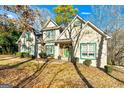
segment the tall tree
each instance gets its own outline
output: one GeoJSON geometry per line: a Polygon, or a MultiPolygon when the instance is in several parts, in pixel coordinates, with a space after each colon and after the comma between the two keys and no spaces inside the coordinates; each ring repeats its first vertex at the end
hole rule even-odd
{"type": "Polygon", "coordinates": [[[112,36],[113,37],[109,40],[108,47],[108,58],[109,60],[107,61],[113,64],[120,64],[120,59],[121,61],[124,57],[123,55],[124,53],[124,43],[122,41],[122,36],[121,36],[124,32],[123,33],[124,23],[124,17],[122,11],[123,6],[118,6],[105,5],[101,6],[92,6],[92,16],[90,16],[90,20],[105,32],[112,36]]]}
{"type": "MultiPolygon", "coordinates": [[[[41,26],[42,28],[43,23],[45,23],[48,17],[48,16],[52,15],[47,13],[50,12],[46,9],[45,8],[43,12],[42,9],[34,8],[30,7],[32,6],[26,6],[28,5],[24,6],[20,5],[13,6],[9,6],[3,5],[5,6],[0,6],[0,9],[6,13],[4,15],[3,13],[0,17],[0,24],[1,22],[0,26],[4,29],[1,29],[1,33],[2,33],[7,36],[3,37],[1,34],[0,39],[1,44],[4,43],[4,45],[8,46],[9,45],[7,44],[13,45],[13,43],[10,44],[10,38],[7,37],[12,35],[10,34],[14,34],[13,35],[21,32],[26,31],[32,31],[30,30],[35,29],[35,31],[41,31],[41,26]],[[14,18],[8,18],[8,12],[13,14],[17,16],[14,18]],[[16,31],[17,32],[12,32],[12,31],[16,31]],[[45,13],[45,17],[44,15],[45,13]]],[[[13,36],[12,37],[14,38],[11,38],[15,45],[16,45],[15,43],[17,40],[19,38],[18,34],[17,37],[18,37],[17,39],[15,35],[15,37],[13,36]]],[[[8,48],[10,47],[6,47],[8,48]]],[[[10,49],[12,49],[11,47],[10,49]]]]}
{"type": "Polygon", "coordinates": [[[17,47],[16,44],[15,44],[21,33],[19,32],[21,31],[15,31],[17,30],[15,24],[14,25],[15,20],[13,19],[8,18],[5,14],[4,15],[0,15],[0,44],[1,48],[0,49],[0,53],[5,53],[3,54],[8,53],[15,53],[13,52],[17,51],[17,47]]]}
{"type": "Polygon", "coordinates": [[[122,28],[124,24],[123,20],[124,18],[122,12],[122,10],[123,6],[119,6],[105,5],[102,5],[98,6],[91,6],[92,10],[92,14],[89,18],[89,20],[95,24],[100,28],[109,34],[113,33],[112,32],[117,30],[118,29],[122,28]]]}
{"type": "Polygon", "coordinates": [[[69,22],[74,18],[78,11],[78,9],[73,7],[72,5],[60,5],[54,8],[54,12],[56,13],[56,17],[55,18],[56,22],[60,25],[64,25],[64,26],[68,25],[69,22]]]}

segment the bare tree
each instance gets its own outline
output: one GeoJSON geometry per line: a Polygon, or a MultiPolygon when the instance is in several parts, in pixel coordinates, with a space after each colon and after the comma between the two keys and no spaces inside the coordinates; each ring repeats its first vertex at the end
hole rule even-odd
{"type": "Polygon", "coordinates": [[[124,33],[122,29],[123,29],[124,21],[123,23],[124,16],[123,18],[122,10],[123,6],[110,6],[107,5],[103,6],[92,6],[92,16],[90,16],[90,20],[100,28],[106,32],[104,33],[106,33],[112,36],[113,37],[109,40],[108,45],[108,60],[110,63],[111,61],[113,65],[116,64],[120,64],[120,59],[121,61],[123,57],[122,55],[124,51],[124,42],[123,44],[122,39],[121,37],[123,36],[120,37],[121,34],[118,33],[121,33],[119,32],[124,33]]]}

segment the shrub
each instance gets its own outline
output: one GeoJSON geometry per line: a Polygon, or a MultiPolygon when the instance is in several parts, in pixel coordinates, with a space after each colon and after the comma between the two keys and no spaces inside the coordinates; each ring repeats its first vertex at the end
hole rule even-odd
{"type": "Polygon", "coordinates": [[[32,57],[30,58],[35,59],[35,56],[33,55],[30,56],[32,57]]]}
{"type": "Polygon", "coordinates": [[[45,52],[40,52],[42,53],[39,53],[40,58],[46,58],[47,56],[45,52]]]}
{"type": "Polygon", "coordinates": [[[29,53],[25,52],[22,52],[21,54],[21,58],[29,57],[29,53]]]}
{"type": "Polygon", "coordinates": [[[77,57],[75,57],[75,62],[79,62],[79,58],[77,57]]]}
{"type": "Polygon", "coordinates": [[[51,59],[54,59],[54,55],[50,55],[51,59]]]}
{"type": "Polygon", "coordinates": [[[21,57],[21,52],[17,52],[16,55],[16,56],[21,57]]]}
{"type": "Polygon", "coordinates": [[[92,61],[90,60],[86,60],[82,63],[85,65],[89,67],[92,63],[92,61]]]}
{"type": "Polygon", "coordinates": [[[110,66],[106,65],[107,66],[104,66],[106,74],[107,73],[112,73],[113,69],[112,66],[110,66]]]}
{"type": "Polygon", "coordinates": [[[22,58],[29,57],[29,53],[25,52],[17,52],[16,55],[17,56],[22,58]]]}

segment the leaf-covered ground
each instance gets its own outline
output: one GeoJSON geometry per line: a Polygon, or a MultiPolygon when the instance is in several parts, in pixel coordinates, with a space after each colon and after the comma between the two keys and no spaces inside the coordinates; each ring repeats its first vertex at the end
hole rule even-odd
{"type": "Polygon", "coordinates": [[[90,87],[90,86],[98,88],[103,87],[124,87],[124,72],[120,72],[122,71],[120,69],[116,69],[109,75],[107,74],[103,71],[97,68],[93,67],[88,67],[81,64],[73,65],[72,63],[68,62],[58,61],[57,63],[57,60],[53,60],[47,63],[44,63],[43,60],[32,60],[25,58],[19,58],[12,56],[4,55],[0,55],[0,84],[9,84],[13,86],[14,87],[22,87],[47,88],[51,87],[60,88],[75,88],[90,87]]]}

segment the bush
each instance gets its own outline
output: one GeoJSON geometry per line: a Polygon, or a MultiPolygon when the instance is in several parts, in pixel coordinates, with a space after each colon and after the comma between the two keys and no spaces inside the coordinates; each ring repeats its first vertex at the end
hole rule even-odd
{"type": "Polygon", "coordinates": [[[16,55],[17,56],[22,58],[29,57],[29,53],[25,52],[17,52],[16,55]]]}
{"type": "Polygon", "coordinates": [[[35,56],[33,55],[30,56],[32,57],[30,58],[35,59],[35,56]]]}
{"type": "Polygon", "coordinates": [[[54,59],[54,55],[50,55],[51,59],[54,59]]]}
{"type": "Polygon", "coordinates": [[[46,58],[47,56],[45,52],[40,52],[42,53],[39,53],[40,58],[46,58]]]}
{"type": "Polygon", "coordinates": [[[90,60],[86,60],[82,63],[85,65],[89,67],[92,63],[92,61],[90,60]]]}
{"type": "Polygon", "coordinates": [[[113,69],[112,66],[110,66],[106,65],[107,66],[104,66],[106,74],[107,73],[112,73],[113,69]]]}
{"type": "Polygon", "coordinates": [[[79,62],[79,58],[77,57],[75,57],[75,62],[79,62]]]}
{"type": "Polygon", "coordinates": [[[21,57],[22,58],[29,57],[29,53],[25,52],[22,52],[21,57]]]}
{"type": "Polygon", "coordinates": [[[17,57],[21,57],[21,52],[17,52],[16,55],[17,57]]]}

